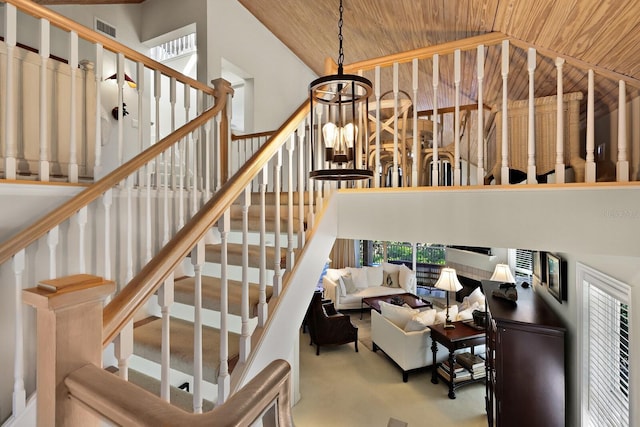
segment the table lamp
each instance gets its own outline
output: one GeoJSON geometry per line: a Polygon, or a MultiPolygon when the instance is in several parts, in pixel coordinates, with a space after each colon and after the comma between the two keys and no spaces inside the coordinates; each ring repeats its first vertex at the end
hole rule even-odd
{"type": "Polygon", "coordinates": [[[435,285],[436,288],[441,289],[446,291],[446,318],[444,326],[445,329],[452,329],[456,327],[451,323],[449,316],[449,292],[452,291],[456,292],[462,289],[462,286],[457,277],[455,269],[446,267],[442,269],[442,270],[439,278],[435,285]]]}
{"type": "Polygon", "coordinates": [[[492,295],[514,302],[516,302],[518,297],[516,288],[515,287],[515,280],[508,265],[504,264],[497,264],[495,267],[494,272],[490,279],[493,281],[501,282],[499,289],[493,291],[492,295]]]}

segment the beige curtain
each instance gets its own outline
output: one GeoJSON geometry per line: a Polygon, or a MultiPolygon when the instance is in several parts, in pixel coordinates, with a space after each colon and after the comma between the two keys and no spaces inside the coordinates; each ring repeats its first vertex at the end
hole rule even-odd
{"type": "Polygon", "coordinates": [[[337,238],[335,242],[329,257],[331,259],[330,268],[339,269],[347,267],[356,267],[355,250],[355,240],[351,239],[343,239],[337,238]]]}

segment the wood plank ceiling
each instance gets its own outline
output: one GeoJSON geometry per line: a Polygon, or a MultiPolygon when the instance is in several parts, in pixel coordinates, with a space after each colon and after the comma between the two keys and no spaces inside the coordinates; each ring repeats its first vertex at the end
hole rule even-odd
{"type": "MultiPolygon", "coordinates": [[[[636,0],[601,1],[597,0],[392,0],[344,0],[344,42],[345,64],[427,46],[436,45],[498,30],[549,55],[546,59],[539,55],[536,73],[536,97],[554,95],[556,90],[555,75],[555,56],[560,55],[574,58],[596,67],[596,82],[597,116],[617,108],[617,81],[605,77],[607,70],[631,78],[637,84],[640,79],[640,2],[636,0]]],[[[318,75],[324,74],[324,58],[337,59],[338,0],[237,0],[244,6],[318,75]]],[[[527,99],[528,77],[526,66],[526,51],[511,44],[510,53],[509,100],[527,99]]],[[[485,101],[491,107],[501,100],[500,55],[497,47],[487,52],[485,83],[485,101]]],[[[585,70],[566,64],[564,78],[565,92],[580,91],[587,97],[587,78],[585,70]]],[[[475,83],[475,53],[463,58],[464,80],[470,81],[471,90],[463,94],[462,103],[476,103],[475,83]]],[[[441,58],[441,86],[452,88],[452,60],[441,58]]],[[[453,90],[444,89],[440,95],[439,107],[453,106],[453,90]]],[[[420,68],[421,85],[431,85],[430,61],[420,68]]],[[[409,92],[412,87],[409,69],[401,71],[401,88],[409,92]]],[[[433,108],[430,94],[418,98],[417,106],[420,110],[433,108]]],[[[637,88],[628,84],[628,96],[637,96],[637,88]]]]}

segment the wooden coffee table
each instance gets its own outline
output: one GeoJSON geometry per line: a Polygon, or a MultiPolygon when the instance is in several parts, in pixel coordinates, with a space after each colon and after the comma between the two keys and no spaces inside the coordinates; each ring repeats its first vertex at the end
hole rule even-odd
{"type": "Polygon", "coordinates": [[[402,294],[397,294],[382,296],[370,297],[362,298],[361,305],[361,320],[365,304],[380,313],[380,302],[383,301],[390,304],[393,298],[401,298],[404,302],[402,305],[406,304],[413,309],[432,308],[432,304],[413,294],[409,293],[400,293],[402,294]]]}

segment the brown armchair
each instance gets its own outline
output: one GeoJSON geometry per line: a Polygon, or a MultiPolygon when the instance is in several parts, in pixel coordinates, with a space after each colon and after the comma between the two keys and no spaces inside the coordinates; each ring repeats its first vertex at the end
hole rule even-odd
{"type": "Polygon", "coordinates": [[[321,293],[315,292],[309,310],[308,326],[311,338],[311,344],[315,344],[317,348],[316,354],[319,355],[321,345],[339,345],[354,342],[356,352],[358,352],[358,343],[357,336],[358,328],[351,323],[349,315],[345,315],[336,311],[332,302],[323,302],[321,293]]]}

